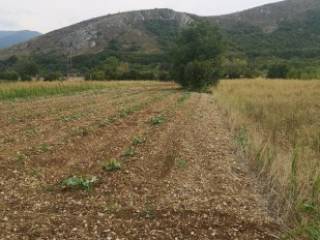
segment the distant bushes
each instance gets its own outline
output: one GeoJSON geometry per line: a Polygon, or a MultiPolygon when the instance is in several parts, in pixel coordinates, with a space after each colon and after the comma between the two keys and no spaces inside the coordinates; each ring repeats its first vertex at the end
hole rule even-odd
{"type": "Polygon", "coordinates": [[[283,64],[275,64],[271,66],[270,66],[268,70],[267,77],[267,78],[276,79],[284,79],[288,78],[290,70],[288,66],[289,65],[283,64]]]}
{"type": "Polygon", "coordinates": [[[13,71],[6,71],[4,72],[0,72],[0,80],[4,80],[15,81],[19,80],[19,74],[17,72],[13,71]]]}
{"type": "Polygon", "coordinates": [[[105,60],[103,64],[99,65],[92,69],[87,71],[85,75],[85,79],[88,80],[106,81],[111,80],[159,80],[166,81],[170,79],[169,71],[163,70],[156,67],[152,68],[148,66],[137,64],[130,64],[125,62],[121,62],[118,58],[110,57],[105,60]]]}
{"type": "Polygon", "coordinates": [[[109,75],[106,73],[100,70],[95,70],[88,72],[85,76],[85,80],[107,81],[116,80],[160,80],[165,81],[169,80],[169,73],[167,72],[161,72],[158,74],[155,73],[150,71],[143,71],[131,70],[127,72],[117,72],[119,73],[113,75],[109,75]]]}
{"type": "Polygon", "coordinates": [[[13,81],[21,80],[24,81],[29,81],[39,73],[39,68],[38,66],[32,59],[26,58],[19,59],[15,57],[11,57],[5,61],[2,61],[0,65],[0,79],[4,80],[13,81]]]}
{"type": "Polygon", "coordinates": [[[48,73],[44,74],[43,79],[45,81],[49,81],[64,80],[64,79],[63,75],[59,72],[50,72],[52,73],[48,73]]]}

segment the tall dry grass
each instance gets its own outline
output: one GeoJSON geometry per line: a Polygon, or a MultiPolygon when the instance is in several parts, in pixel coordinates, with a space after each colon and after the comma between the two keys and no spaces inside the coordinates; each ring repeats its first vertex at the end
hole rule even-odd
{"type": "Polygon", "coordinates": [[[230,121],[230,125],[235,137],[236,142],[250,161],[251,165],[257,171],[257,175],[263,179],[271,201],[273,205],[285,219],[296,226],[295,230],[289,235],[291,239],[301,239],[305,237],[309,239],[320,239],[320,116],[320,81],[271,80],[257,80],[223,80],[215,92],[218,103],[225,111],[230,121]]]}

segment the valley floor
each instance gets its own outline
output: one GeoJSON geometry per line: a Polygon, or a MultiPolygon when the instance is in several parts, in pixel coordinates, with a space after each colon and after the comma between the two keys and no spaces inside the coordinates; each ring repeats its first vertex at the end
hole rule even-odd
{"type": "Polygon", "coordinates": [[[177,89],[175,85],[166,83],[154,85],[149,84],[112,89],[105,89],[67,96],[60,96],[13,102],[9,101],[0,103],[0,239],[166,239],[202,239],[233,240],[278,239],[279,226],[268,211],[263,197],[258,193],[256,180],[251,177],[245,164],[240,162],[224,119],[217,107],[214,96],[208,94],[186,93],[177,89]],[[99,181],[88,191],[77,189],[65,189],[58,183],[70,176],[95,176],[99,181]],[[121,169],[113,172],[104,171],[102,165],[111,158],[121,161],[121,169]]]}

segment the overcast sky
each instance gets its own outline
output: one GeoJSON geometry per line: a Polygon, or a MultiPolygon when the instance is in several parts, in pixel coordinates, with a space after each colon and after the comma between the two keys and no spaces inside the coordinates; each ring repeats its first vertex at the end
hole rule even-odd
{"type": "Polygon", "coordinates": [[[229,13],[268,3],[280,1],[278,0],[0,0],[0,30],[19,30],[23,29],[34,30],[44,33],[84,20],[103,15],[131,10],[158,8],[171,8],[175,10],[193,13],[200,15],[217,15],[229,13]]]}

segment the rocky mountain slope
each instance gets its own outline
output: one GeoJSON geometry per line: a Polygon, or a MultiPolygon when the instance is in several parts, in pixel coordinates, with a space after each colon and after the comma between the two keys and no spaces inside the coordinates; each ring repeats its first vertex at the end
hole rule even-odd
{"type": "Polygon", "coordinates": [[[0,51],[0,59],[5,59],[13,55],[42,55],[49,54],[73,56],[77,56],[100,53],[109,48],[116,50],[136,52],[146,54],[156,54],[161,52],[166,45],[170,44],[177,31],[182,27],[196,19],[205,19],[219,25],[229,41],[233,51],[238,51],[251,56],[278,56],[282,57],[303,56],[311,57],[318,56],[320,52],[320,0],[287,0],[223,16],[209,17],[201,17],[191,14],[178,12],[168,9],[159,9],[135,11],[109,15],[82,22],[68,27],[54,31],[24,43],[0,51]]]}
{"type": "Polygon", "coordinates": [[[153,32],[151,28],[157,28],[157,25],[162,26],[173,26],[177,28],[183,27],[193,19],[188,14],[176,12],[168,9],[155,9],[153,10],[148,10],[129,12],[104,16],[86,21],[61,29],[51,32],[31,41],[18,45],[0,52],[0,58],[8,57],[12,55],[46,54],[51,53],[61,53],[73,56],[84,54],[101,52],[109,45],[111,41],[121,45],[124,49],[135,48],[141,48],[142,51],[153,52],[159,51],[158,35],[153,32]]]}

